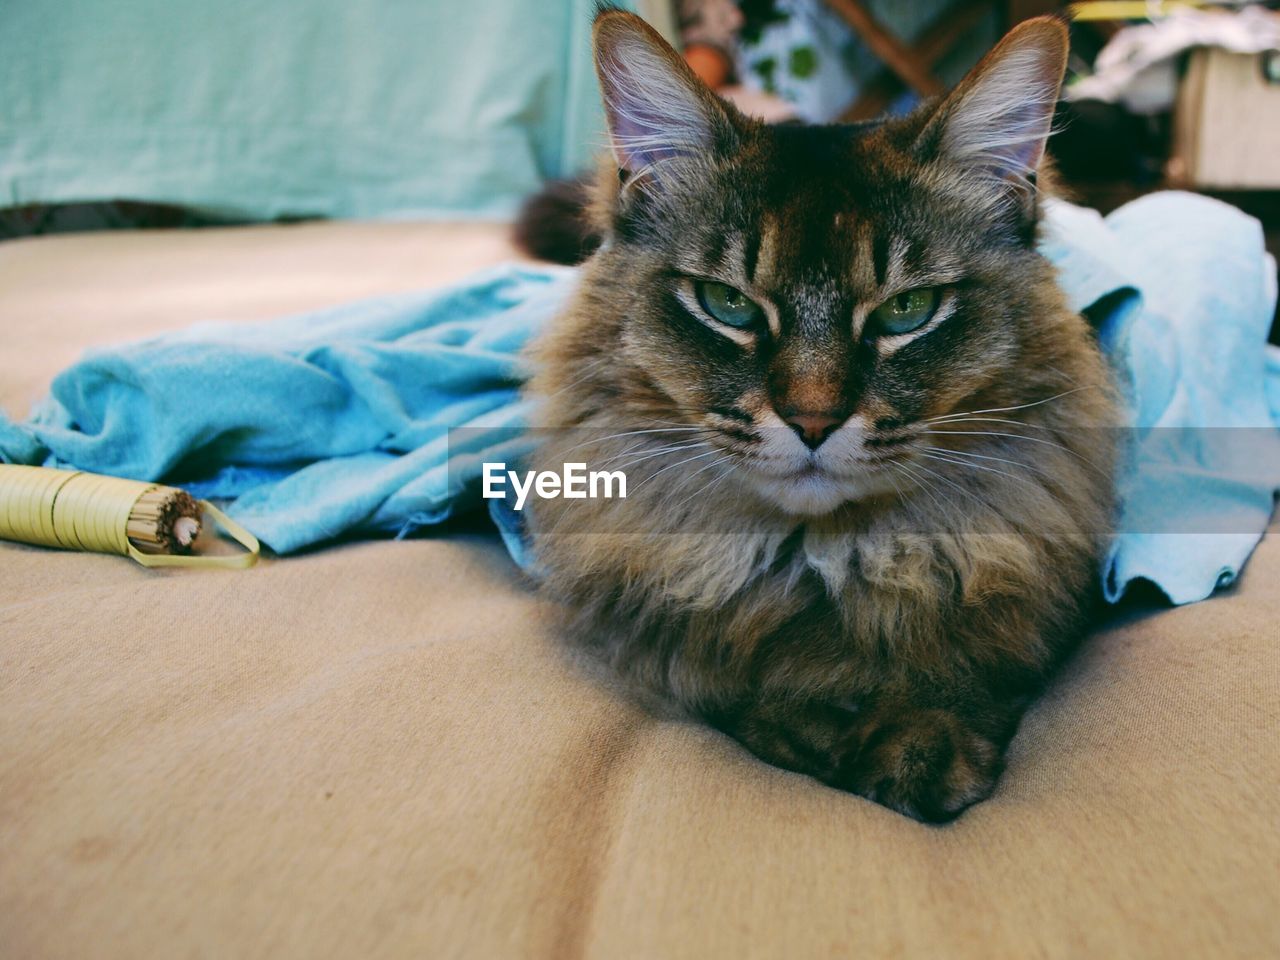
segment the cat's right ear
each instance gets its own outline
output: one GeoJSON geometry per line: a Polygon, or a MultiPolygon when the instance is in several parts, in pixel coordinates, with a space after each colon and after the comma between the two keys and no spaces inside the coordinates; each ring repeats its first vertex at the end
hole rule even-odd
{"type": "Polygon", "coordinates": [[[595,60],[613,152],[624,182],[662,184],[680,175],[682,166],[716,151],[731,149],[737,135],[729,109],[693,73],[682,58],[640,17],[625,11],[606,9],[597,14],[593,30],[595,60]]]}

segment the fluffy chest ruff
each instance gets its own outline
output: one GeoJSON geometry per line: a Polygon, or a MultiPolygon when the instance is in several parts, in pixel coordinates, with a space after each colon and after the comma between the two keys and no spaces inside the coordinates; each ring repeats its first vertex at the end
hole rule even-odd
{"type": "MultiPolygon", "coordinates": [[[[1095,458],[1062,445],[1056,452],[1054,483],[1041,476],[1055,459],[1037,451],[1034,465],[1013,461],[1004,447],[980,447],[1005,454],[999,475],[968,470],[963,459],[915,485],[846,505],[821,517],[799,518],[769,504],[746,477],[730,473],[692,476],[701,467],[681,451],[648,456],[634,493],[624,500],[542,501],[532,516],[535,552],[549,590],[570,610],[571,634],[602,653],[623,676],[696,712],[712,711],[745,698],[793,697],[841,700],[867,692],[895,676],[963,677],[995,669],[1013,678],[1038,676],[1079,632],[1110,516],[1111,501],[1095,458]]],[[[549,467],[580,441],[576,430],[542,446],[538,460],[549,467]]],[[[634,458],[665,444],[654,439],[624,455],[634,458]]]]}

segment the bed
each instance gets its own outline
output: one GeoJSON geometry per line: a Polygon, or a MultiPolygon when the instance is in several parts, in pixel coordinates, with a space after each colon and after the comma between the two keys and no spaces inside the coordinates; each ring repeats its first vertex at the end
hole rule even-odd
{"type": "MultiPolygon", "coordinates": [[[[494,536],[478,524],[405,541],[353,542],[261,564],[251,571],[148,571],[125,560],[0,543],[0,950],[7,957],[283,956],[634,958],[810,956],[1263,956],[1280,954],[1280,736],[1280,546],[1268,535],[1236,586],[1206,602],[1170,611],[1133,602],[1094,635],[1024,722],[996,795],[947,828],[932,828],[761,763],[710,729],[649,716],[570,659],[557,641],[555,611],[528,589],[494,536]]],[[[348,223],[46,237],[0,243],[0,406],[17,417],[84,348],[216,319],[249,322],[380,293],[431,287],[513,255],[502,226],[348,223]]]]}

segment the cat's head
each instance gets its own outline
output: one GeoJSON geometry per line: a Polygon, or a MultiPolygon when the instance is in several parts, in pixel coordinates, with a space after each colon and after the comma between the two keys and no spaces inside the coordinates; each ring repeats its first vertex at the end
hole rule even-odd
{"type": "Polygon", "coordinates": [[[645,380],[644,398],[631,406],[651,417],[702,427],[769,500],[796,514],[816,514],[887,488],[893,478],[883,464],[917,441],[919,424],[977,399],[1015,399],[1027,363],[1047,360],[1036,331],[1050,274],[1034,250],[1037,177],[1064,68],[1067,32],[1056,19],[1029,20],[1010,33],[951,94],[905,118],[858,126],[765,125],[745,117],[710,93],[651,28],[632,14],[605,10],[595,21],[595,53],[618,174],[597,204],[605,238],[594,269],[617,320],[620,342],[609,345],[645,380]]]}

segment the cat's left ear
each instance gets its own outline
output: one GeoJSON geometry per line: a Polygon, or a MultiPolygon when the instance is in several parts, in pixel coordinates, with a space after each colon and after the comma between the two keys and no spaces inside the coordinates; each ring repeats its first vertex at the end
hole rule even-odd
{"type": "Polygon", "coordinates": [[[1066,65],[1069,35],[1061,20],[1048,15],[1026,21],[1011,30],[941,103],[921,135],[920,142],[1000,185],[1027,188],[1034,184],[1034,175],[1042,159],[1066,65]]]}

